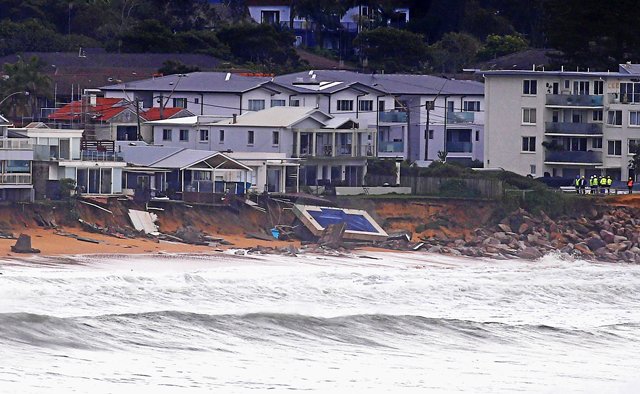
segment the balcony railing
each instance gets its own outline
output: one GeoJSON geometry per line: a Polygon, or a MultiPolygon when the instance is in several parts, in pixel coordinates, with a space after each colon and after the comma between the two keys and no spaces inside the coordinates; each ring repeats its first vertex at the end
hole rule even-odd
{"type": "Polygon", "coordinates": [[[452,124],[467,123],[473,123],[475,119],[475,112],[466,111],[462,112],[447,112],[447,122],[452,124]]]}
{"type": "MultiPolygon", "coordinates": [[[[376,156],[371,144],[363,145],[341,144],[334,146],[330,144],[317,144],[315,154],[312,154],[311,148],[303,146],[300,150],[300,157],[320,157],[324,158],[333,157],[356,156],[376,156]],[[335,147],[335,153],[333,152],[335,147]]],[[[293,147],[293,152],[296,152],[296,146],[293,147]]]]}
{"type": "Polygon", "coordinates": [[[379,122],[392,123],[406,123],[407,121],[407,114],[406,112],[398,111],[390,111],[386,112],[380,112],[379,115],[379,122]]]}
{"type": "Polygon", "coordinates": [[[603,96],[597,95],[554,94],[546,94],[546,105],[551,106],[574,107],[599,107],[603,106],[603,96]]]}
{"type": "Polygon", "coordinates": [[[598,123],[583,123],[561,122],[545,122],[545,132],[553,134],[585,135],[603,135],[602,124],[598,123]]]}
{"type": "Polygon", "coordinates": [[[380,141],[378,145],[378,151],[382,153],[402,153],[404,150],[404,145],[403,141],[380,141]]]}
{"type": "Polygon", "coordinates": [[[470,142],[447,142],[446,146],[447,150],[447,152],[452,153],[472,153],[472,143],[470,142]]]}
{"type": "Polygon", "coordinates": [[[114,161],[119,162],[124,161],[123,157],[122,157],[121,153],[108,151],[81,151],[81,157],[80,157],[82,161],[95,161],[99,162],[106,161],[114,161]]]}
{"type": "Polygon", "coordinates": [[[582,164],[596,165],[602,163],[602,152],[586,151],[547,151],[545,157],[545,162],[550,163],[582,164]]]}
{"type": "Polygon", "coordinates": [[[33,146],[28,139],[3,139],[5,140],[0,139],[0,150],[32,150],[33,146]]]}
{"type": "Polygon", "coordinates": [[[32,182],[32,178],[31,174],[0,174],[0,184],[26,185],[30,185],[32,182]]]}
{"type": "Polygon", "coordinates": [[[608,102],[611,104],[640,104],[640,93],[634,93],[632,94],[628,93],[626,94],[614,93],[607,94],[608,98],[608,102]]]}

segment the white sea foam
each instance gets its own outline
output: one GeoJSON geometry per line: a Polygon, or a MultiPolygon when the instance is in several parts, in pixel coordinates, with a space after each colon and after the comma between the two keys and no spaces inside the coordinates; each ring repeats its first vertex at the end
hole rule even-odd
{"type": "Polygon", "coordinates": [[[637,368],[640,362],[640,266],[590,263],[550,256],[535,262],[466,259],[424,254],[369,253],[369,257],[283,256],[113,256],[75,257],[75,264],[39,260],[2,265],[0,279],[0,392],[197,392],[201,391],[242,392],[305,390],[324,392],[536,392],[637,392],[637,368]]]}

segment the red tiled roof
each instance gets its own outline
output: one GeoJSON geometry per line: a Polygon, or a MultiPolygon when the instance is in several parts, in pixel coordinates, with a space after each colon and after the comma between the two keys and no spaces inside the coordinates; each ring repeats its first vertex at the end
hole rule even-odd
{"type": "Polygon", "coordinates": [[[160,107],[154,107],[142,113],[141,112],[141,116],[148,121],[152,121],[164,119],[168,119],[172,117],[180,112],[184,110],[184,108],[178,107],[168,107],[163,109],[161,118],[160,113],[160,107]]]}
{"type": "Polygon", "coordinates": [[[92,107],[89,103],[80,101],[74,101],[60,108],[49,116],[48,118],[52,120],[77,120],[83,115],[91,115],[94,119],[105,121],[120,113],[126,108],[121,105],[124,99],[116,98],[106,98],[98,97],[96,100],[96,105],[92,107]]]}

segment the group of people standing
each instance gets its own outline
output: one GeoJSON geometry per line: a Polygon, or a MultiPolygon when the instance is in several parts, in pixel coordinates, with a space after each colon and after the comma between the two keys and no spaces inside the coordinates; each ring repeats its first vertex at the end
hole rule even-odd
{"type": "MultiPolygon", "coordinates": [[[[593,175],[589,177],[588,182],[584,176],[576,176],[575,185],[576,193],[581,194],[586,194],[586,190],[587,182],[590,189],[590,194],[594,194],[598,193],[603,194],[611,194],[611,186],[613,182],[611,176],[593,175]]],[[[634,183],[634,182],[631,176],[627,182],[628,192],[631,195],[634,183]]]]}

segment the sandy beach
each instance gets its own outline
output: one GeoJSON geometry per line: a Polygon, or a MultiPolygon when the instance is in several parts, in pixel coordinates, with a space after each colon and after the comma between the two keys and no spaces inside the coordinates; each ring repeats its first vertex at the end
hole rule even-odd
{"type": "MultiPolygon", "coordinates": [[[[298,247],[300,242],[268,241],[247,238],[242,235],[225,235],[224,239],[234,245],[204,246],[161,241],[157,242],[151,239],[139,238],[126,238],[122,239],[106,235],[87,232],[77,228],[64,229],[69,233],[99,241],[100,243],[91,243],[82,241],[66,236],[56,234],[54,230],[35,228],[15,233],[16,237],[21,233],[31,236],[32,247],[41,250],[39,255],[46,256],[53,256],[83,254],[128,254],[171,253],[205,253],[234,248],[250,248],[258,246],[280,247],[292,245],[298,247]]],[[[10,248],[17,241],[10,239],[0,239],[0,256],[7,257],[22,257],[29,256],[29,254],[13,253],[10,248]]]]}

